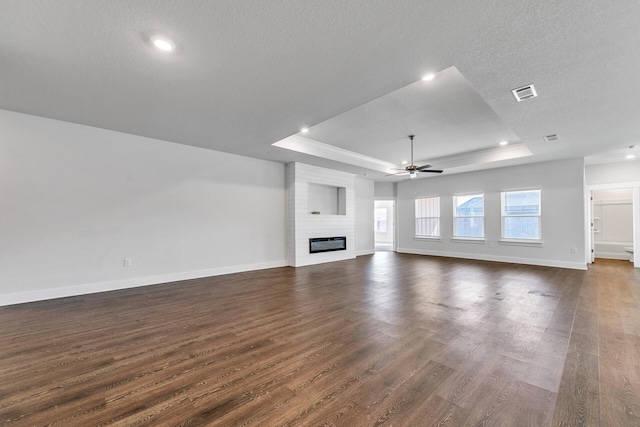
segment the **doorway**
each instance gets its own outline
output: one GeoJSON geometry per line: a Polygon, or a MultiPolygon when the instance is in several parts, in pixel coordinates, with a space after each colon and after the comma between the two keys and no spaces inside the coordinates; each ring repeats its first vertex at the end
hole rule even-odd
{"type": "Polygon", "coordinates": [[[587,222],[588,262],[594,262],[596,258],[603,258],[629,260],[636,268],[640,268],[640,255],[637,250],[640,239],[640,187],[635,184],[607,184],[587,186],[587,208],[588,218],[587,222]]]}
{"type": "Polygon", "coordinates": [[[374,222],[375,244],[375,251],[395,251],[395,200],[374,200],[374,222]]]}
{"type": "Polygon", "coordinates": [[[602,258],[630,260],[629,248],[633,246],[633,225],[632,192],[631,187],[621,189],[612,189],[592,190],[591,194],[593,233],[593,252],[595,258],[602,258]]]}

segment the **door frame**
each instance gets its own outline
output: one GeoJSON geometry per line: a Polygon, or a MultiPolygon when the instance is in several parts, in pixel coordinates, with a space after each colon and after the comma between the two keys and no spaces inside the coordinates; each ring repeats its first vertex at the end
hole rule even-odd
{"type": "Polygon", "coordinates": [[[633,231],[634,263],[634,268],[640,268],[640,255],[639,251],[640,247],[640,182],[620,182],[622,183],[601,184],[585,185],[585,242],[588,242],[585,246],[586,251],[585,258],[588,263],[592,263],[592,255],[591,251],[594,241],[591,223],[593,222],[592,211],[592,190],[632,188],[633,231]]]}

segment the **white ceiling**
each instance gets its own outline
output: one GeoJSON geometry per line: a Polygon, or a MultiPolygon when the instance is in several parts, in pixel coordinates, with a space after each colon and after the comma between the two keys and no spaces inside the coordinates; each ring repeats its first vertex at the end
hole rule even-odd
{"type": "Polygon", "coordinates": [[[640,48],[640,2],[580,0],[533,2],[526,0],[495,1],[353,0],[306,2],[296,0],[246,1],[110,0],[62,1],[0,0],[0,108],[280,162],[298,161],[360,173],[385,181],[385,169],[409,158],[408,134],[416,134],[416,163],[430,162],[447,173],[572,157],[587,157],[588,162],[623,161],[632,144],[640,144],[640,48]],[[178,50],[167,55],[150,47],[149,36],[157,33],[172,37],[178,50]],[[510,89],[533,82],[540,96],[517,104],[510,89]],[[312,147],[305,154],[271,145],[294,135],[297,144],[312,147]],[[559,133],[559,141],[544,142],[543,135],[559,133]],[[423,83],[421,76],[436,72],[436,79],[423,83]],[[297,133],[303,125],[311,129],[302,139],[297,133]],[[506,148],[495,145],[504,138],[512,143],[506,148]]]}

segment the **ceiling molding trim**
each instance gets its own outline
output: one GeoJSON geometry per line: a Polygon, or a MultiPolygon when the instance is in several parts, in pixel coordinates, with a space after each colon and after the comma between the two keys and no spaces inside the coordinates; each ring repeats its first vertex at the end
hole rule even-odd
{"type": "Polygon", "coordinates": [[[272,144],[274,146],[318,157],[369,169],[381,172],[390,173],[399,166],[398,165],[351,151],[340,148],[308,138],[297,135],[294,135],[272,144]]]}
{"type": "Polygon", "coordinates": [[[494,147],[460,154],[456,155],[443,157],[429,160],[428,163],[439,169],[448,169],[465,166],[508,160],[532,155],[532,153],[521,141],[507,146],[494,147]]]}

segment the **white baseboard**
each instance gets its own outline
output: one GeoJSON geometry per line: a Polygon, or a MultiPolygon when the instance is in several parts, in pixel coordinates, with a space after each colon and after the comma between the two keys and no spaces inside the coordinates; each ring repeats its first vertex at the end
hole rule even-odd
{"type": "Polygon", "coordinates": [[[287,266],[286,260],[240,265],[192,271],[123,279],[99,282],[81,285],[15,293],[0,295],[0,306],[4,306],[58,298],[82,295],[117,290],[199,278],[257,270],[287,266]]]}
{"type": "Polygon", "coordinates": [[[365,249],[367,250],[362,250],[356,251],[356,256],[372,255],[376,252],[375,251],[374,249],[365,249]]]}
{"type": "Polygon", "coordinates": [[[476,254],[452,252],[421,250],[405,248],[398,248],[397,252],[402,253],[437,256],[466,259],[489,261],[530,265],[534,265],[583,270],[587,269],[586,263],[564,261],[524,258],[498,256],[494,256],[483,254],[476,254]]]}

